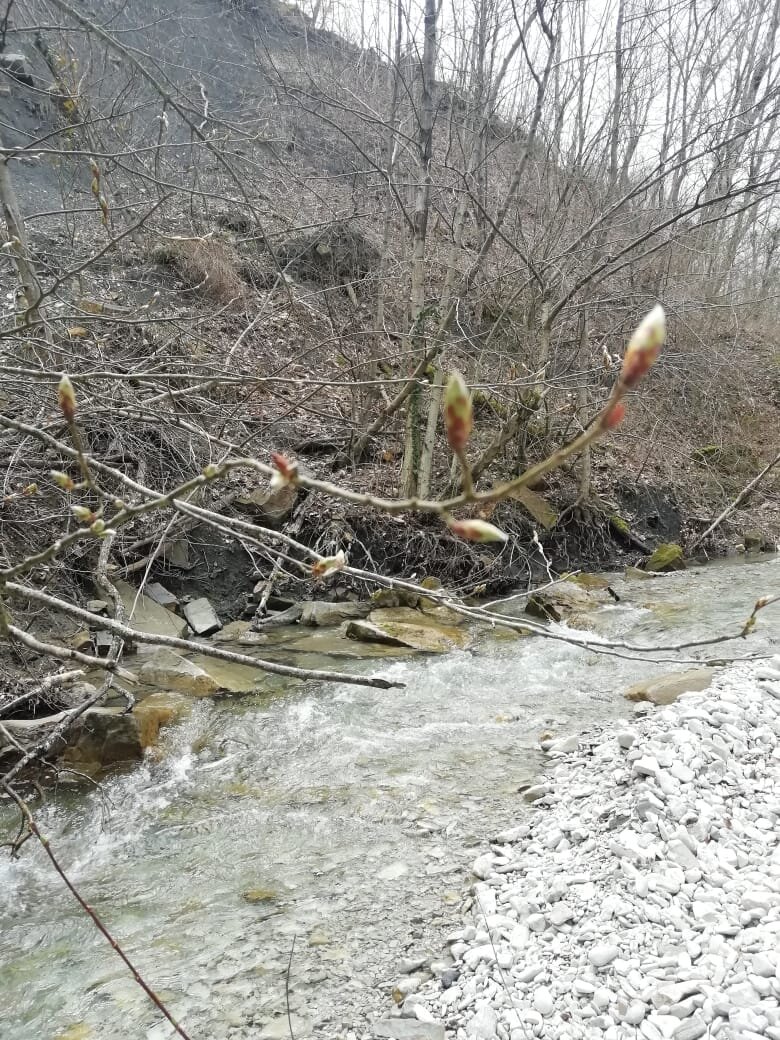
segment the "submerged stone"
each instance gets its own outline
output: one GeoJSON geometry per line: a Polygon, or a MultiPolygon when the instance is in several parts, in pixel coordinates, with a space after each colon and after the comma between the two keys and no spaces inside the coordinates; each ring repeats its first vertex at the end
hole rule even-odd
{"type": "Polygon", "coordinates": [[[242,894],[242,898],[247,902],[251,904],[255,904],[272,903],[277,901],[279,897],[279,893],[273,889],[260,887],[245,890],[242,894]]]}

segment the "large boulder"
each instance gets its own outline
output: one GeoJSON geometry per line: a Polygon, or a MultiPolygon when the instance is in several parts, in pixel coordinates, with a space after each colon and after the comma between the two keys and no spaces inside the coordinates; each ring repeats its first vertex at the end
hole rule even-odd
{"type": "Polygon", "coordinates": [[[646,701],[658,706],[671,704],[683,693],[700,691],[709,688],[716,670],[709,667],[701,667],[660,675],[632,685],[623,695],[628,701],[639,702],[646,701]]]}
{"type": "Polygon", "coordinates": [[[682,549],[677,543],[663,543],[657,547],[644,564],[646,571],[659,573],[681,570],[686,568],[682,549]]]}
{"type": "Polygon", "coordinates": [[[526,613],[537,618],[559,622],[567,619],[578,618],[610,601],[610,597],[603,590],[587,589],[570,582],[560,582],[551,587],[536,591],[528,598],[525,609],[526,613]]]}
{"type": "Polygon", "coordinates": [[[195,696],[208,696],[218,691],[221,687],[218,681],[204,669],[165,647],[159,647],[150,655],[146,657],[138,672],[139,679],[147,685],[195,696]]]}

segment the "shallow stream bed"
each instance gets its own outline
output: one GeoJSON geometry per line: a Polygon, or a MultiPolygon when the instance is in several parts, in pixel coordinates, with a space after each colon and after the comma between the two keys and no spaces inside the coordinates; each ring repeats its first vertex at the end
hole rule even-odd
{"type": "MultiPolygon", "coordinates": [[[[444,935],[457,924],[469,891],[471,863],[491,834],[531,811],[520,794],[545,764],[538,742],[543,734],[565,735],[633,712],[621,695],[629,684],[675,665],[601,655],[541,638],[507,638],[500,633],[481,639],[475,651],[338,664],[339,668],[368,670],[404,681],[406,688],[382,691],[344,685],[194,702],[188,718],[165,731],[159,757],[94,789],[52,797],[37,818],[67,870],[195,1040],[289,1037],[284,981],[290,964],[289,999],[294,1035],[338,1038],[364,1034],[370,1021],[386,1012],[404,963],[438,955],[444,935]]],[[[0,1037],[4,1040],[162,1040],[171,1032],[65,890],[32,841],[16,862],[0,857],[0,1037]]],[[[780,559],[730,563],[643,581],[613,581],[622,601],[593,617],[595,631],[645,643],[703,636],[742,624],[758,596],[780,592],[780,559]]],[[[714,657],[778,651],[780,628],[777,608],[760,618],[756,635],[689,656],[714,657]]],[[[19,820],[9,811],[0,809],[0,843],[14,833],[19,820]]]]}

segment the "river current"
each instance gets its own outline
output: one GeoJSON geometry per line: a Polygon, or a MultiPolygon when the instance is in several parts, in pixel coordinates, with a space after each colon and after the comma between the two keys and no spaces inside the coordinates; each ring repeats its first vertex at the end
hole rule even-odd
{"type": "MultiPolygon", "coordinates": [[[[545,764],[539,738],[573,733],[633,713],[622,695],[627,685],[675,665],[599,654],[543,638],[507,638],[499,632],[482,638],[474,651],[348,664],[403,681],[405,688],[382,691],[345,685],[195,702],[188,717],[163,732],[161,754],[95,788],[53,793],[36,817],[68,873],[195,1040],[289,1037],[349,1038],[391,1008],[393,986],[412,963],[439,954],[445,934],[457,926],[470,888],[469,866],[494,832],[518,821],[529,809],[521,793],[545,764]]],[[[10,1040],[164,1040],[171,1031],[72,899],[40,850],[30,840],[17,861],[0,854],[0,1039],[10,1040]]],[[[594,616],[595,631],[647,644],[738,630],[758,596],[780,592],[780,558],[749,563],[730,562],[644,581],[612,581],[622,600],[594,616]]],[[[780,643],[780,608],[763,611],[754,636],[684,655],[701,658],[776,652],[780,643]]],[[[16,814],[0,808],[0,842],[8,840],[19,824],[16,814]]]]}

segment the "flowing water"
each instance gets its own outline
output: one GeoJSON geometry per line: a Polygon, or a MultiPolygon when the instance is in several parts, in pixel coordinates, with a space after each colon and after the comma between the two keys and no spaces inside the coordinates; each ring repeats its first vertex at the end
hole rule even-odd
{"type": "MultiPolygon", "coordinates": [[[[458,922],[470,881],[469,866],[493,831],[509,826],[529,810],[520,793],[544,764],[538,741],[543,733],[566,734],[632,713],[621,692],[631,683],[674,666],[601,655],[541,638],[506,638],[499,633],[481,638],[475,652],[346,664],[402,680],[406,687],[385,691],[348,686],[295,690],[226,700],[196,701],[188,718],[164,731],[161,755],[93,790],[60,793],[39,810],[38,821],[71,877],[195,1040],[289,1037],[288,1005],[294,1036],[340,1038],[387,1011],[403,960],[439,953],[443,936],[458,922]]],[[[171,1033],[103,939],[76,906],[38,847],[29,841],[16,862],[0,857],[0,1039],[5,1040],[161,1040],[171,1033]]],[[[730,563],[644,581],[612,583],[623,599],[593,617],[597,631],[643,642],[706,636],[744,622],[757,596],[780,592],[780,559],[730,563]]],[[[777,652],[780,636],[779,609],[769,607],[751,640],[727,643],[697,656],[777,652]]],[[[0,809],[0,843],[14,834],[19,819],[0,809]]]]}

